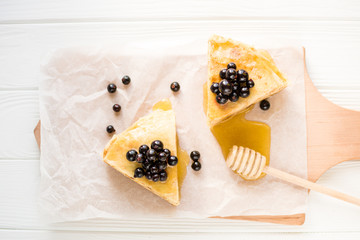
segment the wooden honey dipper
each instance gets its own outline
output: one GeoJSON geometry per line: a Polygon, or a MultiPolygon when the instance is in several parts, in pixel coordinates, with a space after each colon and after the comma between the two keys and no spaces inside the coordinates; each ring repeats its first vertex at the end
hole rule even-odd
{"type": "Polygon", "coordinates": [[[307,180],[285,172],[266,166],[266,158],[259,153],[251,149],[240,146],[233,146],[226,160],[227,166],[242,177],[247,180],[254,180],[258,179],[263,172],[267,174],[296,185],[312,190],[322,193],[347,202],[360,206],[360,199],[346,194],[342,193],[307,180]]]}

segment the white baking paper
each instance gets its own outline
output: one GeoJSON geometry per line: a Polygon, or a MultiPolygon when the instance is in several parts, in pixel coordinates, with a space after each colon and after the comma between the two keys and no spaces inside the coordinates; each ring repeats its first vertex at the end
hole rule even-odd
{"type": "MultiPolygon", "coordinates": [[[[98,48],[88,47],[59,49],[50,54],[43,67],[44,74],[40,84],[41,150],[41,210],[50,222],[79,220],[98,217],[127,219],[175,217],[188,218],[205,218],[213,216],[258,215],[283,215],[301,213],[305,211],[307,191],[269,176],[256,181],[245,181],[227,168],[219,146],[207,125],[202,105],[203,97],[202,87],[207,78],[207,40],[186,42],[173,42],[169,45],[150,43],[144,44],[134,43],[114,47],[98,48]],[[140,117],[150,112],[153,104],[164,98],[170,98],[176,113],[177,130],[181,147],[187,151],[198,150],[201,154],[202,169],[198,172],[193,171],[190,166],[181,191],[181,204],[177,207],[172,206],[102,162],[102,150],[111,137],[105,130],[107,125],[113,124],[119,134],[140,117]],[[169,88],[172,81],[178,81],[182,89],[177,93],[173,93],[169,88]],[[112,82],[117,85],[117,92],[112,94],[107,93],[106,86],[112,82]],[[124,74],[131,76],[132,82],[127,86],[122,84],[121,79],[124,74]],[[122,107],[120,114],[115,114],[111,108],[114,103],[119,103],[122,107]]],[[[271,126],[271,166],[305,178],[307,171],[303,52],[301,48],[269,49],[280,70],[285,73],[290,82],[289,86],[280,93],[270,98],[271,108],[267,111],[262,111],[257,104],[246,118],[264,122],[271,126]]]]}

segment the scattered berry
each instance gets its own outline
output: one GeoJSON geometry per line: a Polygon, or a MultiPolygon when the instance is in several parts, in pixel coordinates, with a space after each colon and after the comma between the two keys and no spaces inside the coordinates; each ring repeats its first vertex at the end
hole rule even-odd
{"type": "Polygon", "coordinates": [[[240,69],[239,71],[238,69],[237,76],[239,80],[243,79],[248,80],[249,74],[248,76],[248,72],[242,69],[240,69]]]}
{"type": "Polygon", "coordinates": [[[166,171],[162,170],[164,171],[161,171],[159,172],[160,180],[161,181],[163,182],[167,180],[167,175],[166,171]]]}
{"type": "Polygon", "coordinates": [[[117,88],[115,84],[111,83],[107,86],[107,89],[109,93],[113,93],[117,91],[116,90],[117,88]]]}
{"type": "Polygon", "coordinates": [[[167,158],[171,156],[171,151],[170,150],[165,148],[164,150],[163,148],[163,152],[167,155],[167,158]]]}
{"type": "Polygon", "coordinates": [[[152,175],[150,171],[148,169],[145,173],[145,177],[149,180],[152,180],[152,175]]]}
{"type": "Polygon", "coordinates": [[[240,86],[240,82],[237,80],[235,81],[234,81],[231,83],[232,87],[236,87],[235,86],[239,87],[240,86]]]}
{"type": "Polygon", "coordinates": [[[226,75],[227,69],[222,69],[219,74],[219,75],[221,79],[225,79],[226,77],[226,75]]]}
{"type": "Polygon", "coordinates": [[[165,170],[167,167],[167,163],[165,162],[157,161],[156,164],[159,170],[165,170]]]}
{"type": "Polygon", "coordinates": [[[175,156],[170,156],[170,158],[168,160],[168,164],[171,166],[176,166],[176,165],[178,162],[178,158],[175,156]]]}
{"type": "Polygon", "coordinates": [[[160,177],[159,173],[154,173],[156,174],[152,174],[152,179],[154,182],[158,182],[160,178],[160,177]]]}
{"type": "Polygon", "coordinates": [[[234,68],[232,69],[236,69],[237,68],[235,63],[231,62],[227,65],[227,69],[234,68]]]}
{"type": "Polygon", "coordinates": [[[247,84],[248,88],[253,88],[255,84],[253,80],[251,79],[249,80],[248,80],[247,84]]]}
{"type": "Polygon", "coordinates": [[[245,98],[249,96],[250,92],[249,93],[249,88],[245,87],[242,87],[240,90],[240,97],[245,98]]]}
{"type": "Polygon", "coordinates": [[[157,154],[155,150],[153,149],[149,149],[146,154],[147,159],[151,161],[155,161],[157,157],[157,154]]]}
{"type": "Polygon", "coordinates": [[[198,161],[194,161],[191,166],[194,171],[199,171],[201,168],[201,163],[198,161]]]}
{"type": "Polygon", "coordinates": [[[232,87],[229,81],[225,79],[221,81],[219,85],[220,94],[221,92],[223,95],[227,95],[227,96],[231,94],[232,88],[232,87]]]}
{"type": "Polygon", "coordinates": [[[147,158],[142,164],[142,166],[145,170],[149,170],[150,172],[150,168],[152,164],[147,158]]]}
{"type": "Polygon", "coordinates": [[[139,149],[139,153],[143,153],[141,154],[146,155],[147,152],[150,148],[146,145],[144,144],[140,146],[139,149]]]}
{"type": "Polygon", "coordinates": [[[126,159],[129,161],[135,161],[137,156],[137,154],[136,150],[132,149],[133,150],[129,150],[126,154],[126,159]]]}
{"type": "Polygon", "coordinates": [[[247,84],[248,80],[245,78],[239,78],[238,80],[239,84],[243,86],[247,84]]]}
{"type": "MultiPolygon", "coordinates": [[[[232,93],[238,93],[238,92],[240,88],[240,87],[238,82],[235,82],[236,84],[237,85],[233,84],[232,87],[232,93]]],[[[231,97],[231,94],[230,95],[231,97]]]]}
{"type": "Polygon", "coordinates": [[[141,153],[138,153],[136,157],[136,162],[141,163],[143,163],[145,160],[145,155],[141,153]]]}
{"type": "Polygon", "coordinates": [[[219,89],[219,83],[214,82],[214,84],[213,82],[210,88],[210,89],[213,93],[218,94],[220,92],[219,89]]]}
{"type": "Polygon", "coordinates": [[[145,173],[144,169],[140,168],[136,168],[134,174],[134,178],[142,178],[145,174],[145,173]]]}
{"type": "Polygon", "coordinates": [[[239,96],[237,92],[238,91],[234,91],[230,94],[229,99],[231,102],[237,102],[239,98],[239,96]]]}
{"type": "Polygon", "coordinates": [[[129,76],[125,75],[122,79],[122,83],[125,85],[127,85],[131,82],[131,78],[129,76]]]}
{"type": "Polygon", "coordinates": [[[113,107],[113,111],[118,112],[120,112],[121,108],[122,107],[118,104],[114,104],[113,107]]]}
{"type": "Polygon", "coordinates": [[[163,150],[163,144],[160,140],[156,140],[151,143],[151,148],[155,150],[157,152],[159,152],[163,150]]]}
{"type": "Polygon", "coordinates": [[[216,97],[216,101],[220,104],[225,104],[227,102],[228,98],[228,96],[224,95],[221,93],[219,93],[216,97]]]}
{"type": "Polygon", "coordinates": [[[106,129],[106,130],[108,133],[112,133],[116,131],[114,127],[112,125],[108,125],[106,129]]]}
{"type": "Polygon", "coordinates": [[[270,102],[267,100],[265,99],[261,101],[260,104],[260,108],[265,111],[269,109],[270,107],[270,102]]]}
{"type": "Polygon", "coordinates": [[[164,152],[160,152],[158,155],[158,157],[159,161],[166,162],[167,161],[168,155],[164,152]]]}
{"type": "Polygon", "coordinates": [[[158,167],[156,165],[152,165],[150,168],[150,172],[153,174],[160,172],[159,171],[158,167]]]}
{"type": "Polygon", "coordinates": [[[190,154],[190,158],[194,161],[198,161],[200,158],[200,153],[197,151],[192,151],[190,154]]]}
{"type": "Polygon", "coordinates": [[[232,81],[236,79],[237,77],[237,73],[235,69],[231,68],[227,70],[226,75],[226,79],[232,81]]]}
{"type": "Polygon", "coordinates": [[[180,90],[180,84],[178,82],[175,82],[171,83],[170,87],[172,91],[177,92],[180,90]]]}

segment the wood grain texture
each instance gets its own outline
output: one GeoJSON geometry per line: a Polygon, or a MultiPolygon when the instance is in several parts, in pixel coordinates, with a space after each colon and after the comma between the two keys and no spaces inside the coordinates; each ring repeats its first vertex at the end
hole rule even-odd
{"type": "Polygon", "coordinates": [[[320,20],[323,19],[344,19],[359,20],[360,5],[358,1],[354,0],[346,0],[342,1],[330,0],[322,0],[316,1],[306,0],[289,2],[281,0],[267,1],[258,0],[252,1],[244,1],[228,0],[220,2],[215,0],[205,0],[193,1],[189,0],[175,1],[158,0],[148,1],[142,0],[122,1],[110,0],[73,1],[69,0],[57,1],[31,1],[30,5],[27,0],[2,0],[0,4],[2,11],[0,15],[0,22],[5,23],[54,22],[64,22],[87,21],[85,22],[116,21],[163,20],[192,20],[216,19],[220,20],[229,19],[247,19],[251,18],[260,19],[268,18],[283,19],[289,20],[290,19],[307,18],[320,20]]]}
{"type": "Polygon", "coordinates": [[[349,233],[345,232],[337,233],[240,233],[242,235],[230,233],[155,233],[151,234],[147,233],[133,233],[111,232],[102,232],[102,233],[87,231],[57,231],[35,230],[0,230],[0,236],[7,240],[50,240],[92,240],[96,239],[107,240],[119,240],[123,239],[130,240],[140,240],[147,239],[166,240],[170,239],[175,240],[197,239],[195,240],[214,240],[224,238],[231,240],[248,239],[246,240],[257,239],[277,240],[279,239],[306,240],[310,239],[325,240],[336,240],[340,239],[345,240],[356,239],[360,239],[360,233],[349,233]]]}
{"type": "Polygon", "coordinates": [[[0,91],[0,117],[1,121],[0,128],[0,141],[1,145],[0,150],[0,159],[39,159],[39,151],[36,142],[33,137],[33,129],[39,118],[38,95],[38,91],[0,91]]]}

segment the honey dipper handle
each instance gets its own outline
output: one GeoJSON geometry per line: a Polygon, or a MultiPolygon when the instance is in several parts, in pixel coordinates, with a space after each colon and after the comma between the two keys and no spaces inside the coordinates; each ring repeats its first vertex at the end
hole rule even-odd
{"type": "Polygon", "coordinates": [[[328,195],[341,200],[360,206],[360,199],[334,190],[320,185],[302,178],[296,176],[270,167],[265,167],[263,171],[264,172],[269,175],[276,177],[280,179],[299,186],[328,195]]]}

